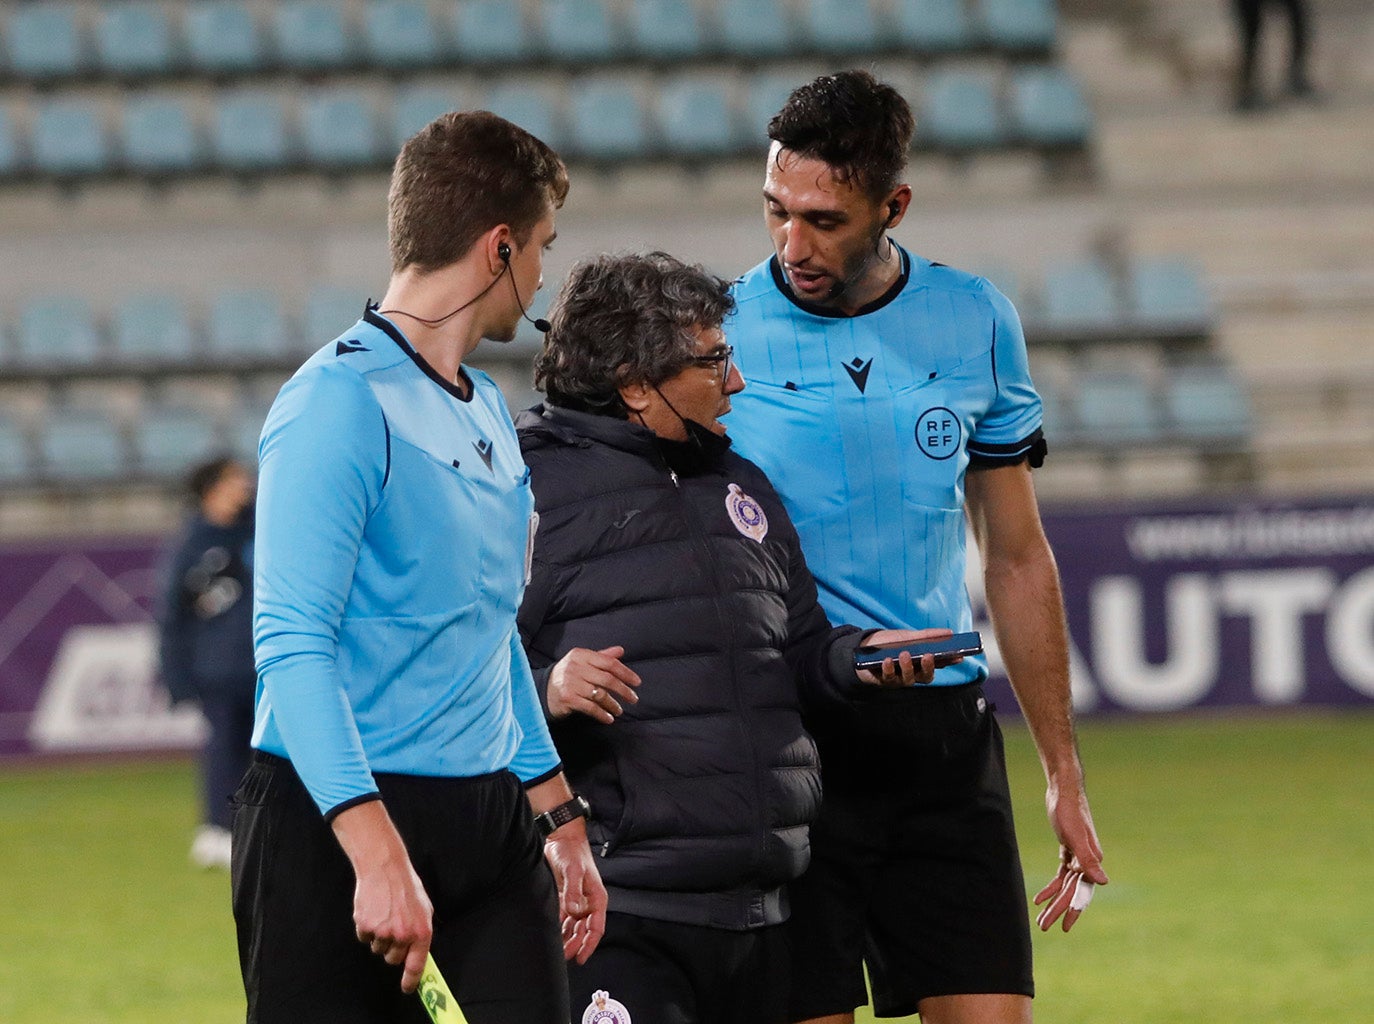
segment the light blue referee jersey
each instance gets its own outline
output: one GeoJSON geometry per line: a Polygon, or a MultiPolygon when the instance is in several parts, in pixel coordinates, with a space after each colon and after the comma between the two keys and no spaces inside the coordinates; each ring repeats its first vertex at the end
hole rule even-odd
{"type": "MultiPolygon", "coordinates": [[[[794,298],[774,258],[754,268],[733,286],[738,309],[724,327],[747,385],[726,420],[735,448],[765,469],[793,519],[830,620],[872,627],[970,629],[973,619],[964,580],[966,551],[963,480],[971,459],[990,465],[1020,460],[1041,444],[1041,404],[1030,379],[1026,348],[1018,316],[1009,301],[984,279],[902,252],[903,275],[888,293],[851,317],[827,311],[794,298]]],[[[937,673],[936,683],[954,684],[986,677],[986,660],[979,656],[937,673]]]]}
{"type": "Polygon", "coordinates": [[[472,387],[467,400],[417,355],[394,324],[369,309],[360,323],[316,353],[283,387],[268,416],[259,448],[254,639],[259,678],[253,746],[290,759],[322,812],[334,813],[377,792],[371,772],[468,777],[509,768],[528,783],[552,775],[559,765],[515,625],[526,577],[534,520],[532,495],[512,424],[497,386],[481,371],[464,369],[472,387]]]}

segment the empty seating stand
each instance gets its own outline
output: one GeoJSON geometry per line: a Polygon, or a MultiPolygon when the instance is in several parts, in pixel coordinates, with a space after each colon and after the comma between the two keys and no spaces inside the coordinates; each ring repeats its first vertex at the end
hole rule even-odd
{"type": "Polygon", "coordinates": [[[51,483],[75,485],[106,484],[124,480],[128,471],[128,456],[125,438],[117,420],[105,409],[57,406],[49,409],[39,433],[39,471],[41,478],[51,483]]]}
{"type": "Polygon", "coordinates": [[[204,410],[178,406],[153,406],[144,409],[134,425],[133,444],[135,471],[142,476],[165,478],[179,478],[195,465],[217,453],[223,446],[217,421],[204,410]]]}

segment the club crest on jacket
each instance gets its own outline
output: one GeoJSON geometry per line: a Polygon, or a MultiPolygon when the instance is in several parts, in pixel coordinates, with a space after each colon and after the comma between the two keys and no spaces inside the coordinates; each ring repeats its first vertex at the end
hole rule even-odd
{"type": "Polygon", "coordinates": [[[726,508],[732,522],[741,534],[761,543],[768,532],[768,520],[760,504],[746,493],[735,483],[729,483],[726,499],[726,508]]]}

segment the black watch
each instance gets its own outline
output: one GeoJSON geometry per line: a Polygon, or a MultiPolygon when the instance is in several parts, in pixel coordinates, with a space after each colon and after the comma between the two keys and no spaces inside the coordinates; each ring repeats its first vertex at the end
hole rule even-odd
{"type": "Polygon", "coordinates": [[[589,817],[591,808],[586,798],[580,795],[574,795],[571,799],[547,811],[534,815],[534,821],[540,832],[545,837],[551,835],[557,828],[579,817],[589,817]]]}

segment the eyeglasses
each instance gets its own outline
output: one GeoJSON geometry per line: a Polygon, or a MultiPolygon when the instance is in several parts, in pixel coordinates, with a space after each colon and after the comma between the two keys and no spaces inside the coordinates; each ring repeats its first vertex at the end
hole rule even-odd
{"type": "Polygon", "coordinates": [[[723,382],[728,380],[732,366],[733,346],[728,346],[709,354],[694,356],[690,362],[694,365],[718,367],[715,371],[723,382]]]}

